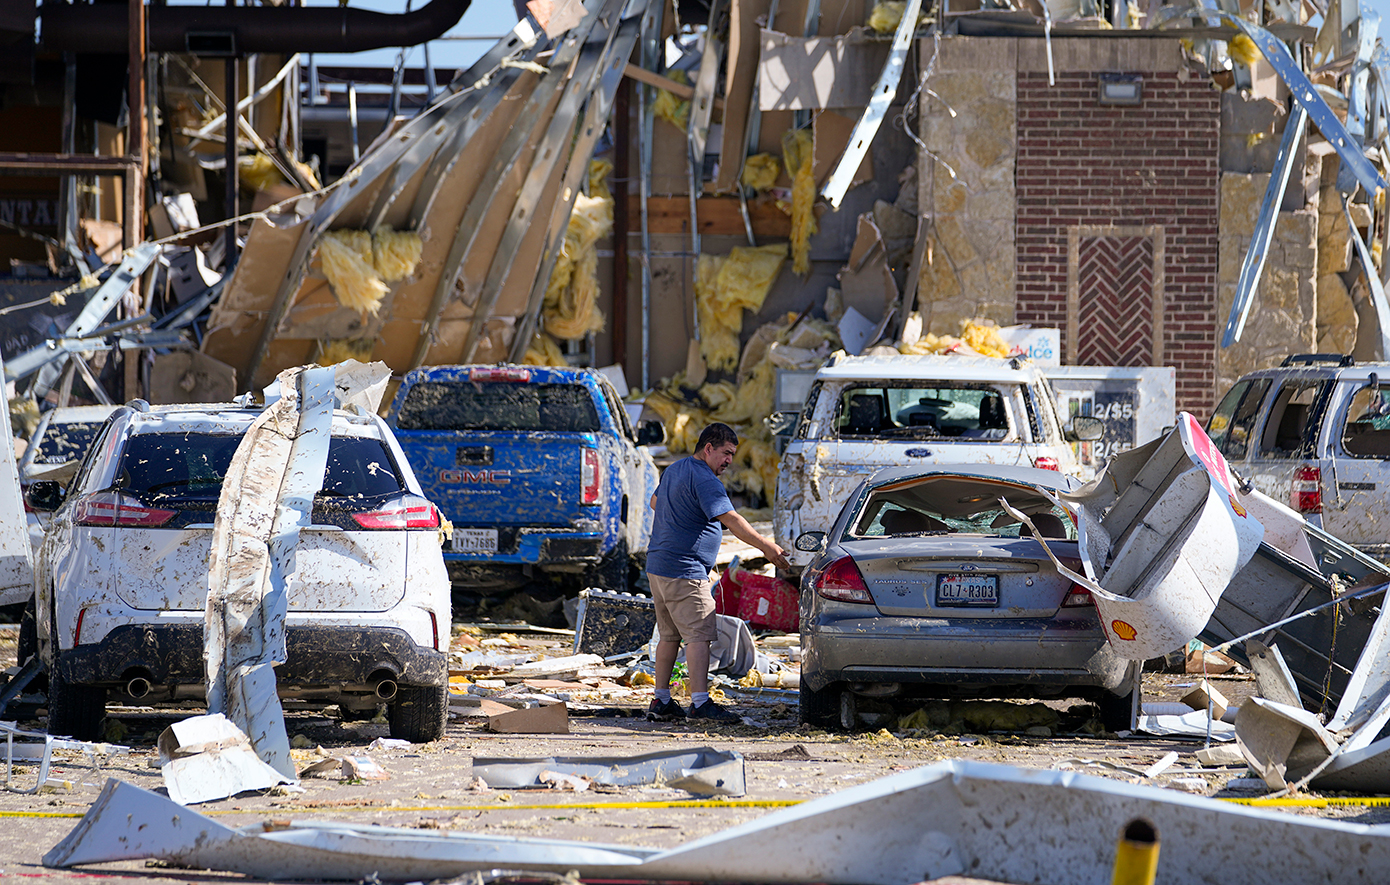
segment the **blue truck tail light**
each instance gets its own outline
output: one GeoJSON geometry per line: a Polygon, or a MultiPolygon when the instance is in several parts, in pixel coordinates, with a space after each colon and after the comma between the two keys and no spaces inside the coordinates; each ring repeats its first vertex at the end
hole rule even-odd
{"type": "Polygon", "coordinates": [[[528,382],[531,377],[531,371],[525,368],[510,366],[490,366],[471,369],[469,375],[470,380],[484,381],[528,382]]]}
{"type": "Polygon", "coordinates": [[[430,502],[417,496],[407,495],[389,501],[372,511],[353,513],[351,518],[364,529],[400,529],[439,528],[440,518],[437,510],[430,502]]]}
{"type": "Polygon", "coordinates": [[[580,477],[581,485],[581,505],[596,505],[600,502],[601,486],[602,479],[599,456],[597,450],[591,447],[582,447],[582,453],[580,477]]]}

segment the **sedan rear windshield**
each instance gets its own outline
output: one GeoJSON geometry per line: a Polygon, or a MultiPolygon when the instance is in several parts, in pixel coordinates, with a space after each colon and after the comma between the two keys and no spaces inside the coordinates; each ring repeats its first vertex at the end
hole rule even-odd
{"type": "Polygon", "coordinates": [[[870,494],[850,527],[850,538],[883,537],[903,537],[958,533],[1002,537],[1031,537],[1034,531],[1002,507],[1000,499],[1029,517],[1040,536],[1050,540],[1076,540],[1078,531],[1066,510],[1054,504],[1036,489],[1019,485],[960,477],[940,476],[886,486],[870,494]]]}
{"type": "Polygon", "coordinates": [[[954,437],[985,441],[1006,439],[1017,435],[1010,426],[1017,426],[1017,418],[1011,423],[1009,398],[1003,390],[987,384],[963,382],[947,383],[917,382],[891,386],[853,386],[842,391],[836,419],[836,429],[840,437],[950,438],[954,437]]]}
{"type": "Polygon", "coordinates": [[[398,415],[397,426],[405,430],[439,430],[597,432],[601,430],[597,409],[587,389],[579,385],[490,381],[441,381],[416,384],[408,393],[398,415]]]}
{"type": "MultiPolygon", "coordinates": [[[[120,470],[112,486],[144,497],[202,499],[217,497],[233,456],[243,436],[231,434],[174,433],[147,433],[130,436],[121,457],[120,470]]],[[[397,493],[404,487],[389,451],[381,440],[367,437],[332,437],[330,445],[322,493],[336,497],[374,497],[397,493]]]]}
{"type": "Polygon", "coordinates": [[[37,449],[32,461],[39,464],[60,464],[82,459],[102,426],[102,420],[93,422],[51,423],[42,438],[37,441],[37,449]]]}

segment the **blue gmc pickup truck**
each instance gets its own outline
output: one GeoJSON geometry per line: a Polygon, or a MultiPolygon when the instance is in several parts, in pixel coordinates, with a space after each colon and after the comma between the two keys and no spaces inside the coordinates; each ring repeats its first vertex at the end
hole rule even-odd
{"type": "Polygon", "coordinates": [[[588,585],[626,591],[635,564],[645,556],[652,521],[648,502],[659,476],[645,445],[662,441],[661,424],[647,421],[640,434],[634,430],[619,396],[607,378],[594,370],[510,365],[424,367],[407,373],[386,416],[426,494],[454,525],[452,540],[443,552],[454,586],[481,593],[504,591],[550,577],[573,591],[588,585]]]}

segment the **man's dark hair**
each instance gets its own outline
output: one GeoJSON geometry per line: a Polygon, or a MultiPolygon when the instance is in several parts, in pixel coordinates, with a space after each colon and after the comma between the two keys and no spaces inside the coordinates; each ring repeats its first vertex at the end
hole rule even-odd
{"type": "Polygon", "coordinates": [[[703,451],[706,445],[713,445],[716,449],[727,443],[739,444],[738,437],[734,429],[724,423],[714,422],[705,427],[698,438],[695,450],[697,454],[703,451]]]}

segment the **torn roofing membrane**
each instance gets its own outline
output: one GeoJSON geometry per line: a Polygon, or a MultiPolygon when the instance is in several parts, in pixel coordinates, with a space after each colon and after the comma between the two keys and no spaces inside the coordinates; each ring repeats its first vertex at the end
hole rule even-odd
{"type": "Polygon", "coordinates": [[[1297,882],[1374,881],[1390,863],[1390,827],[1336,822],[1229,804],[1218,800],[1067,772],[1030,770],[956,759],[897,774],[779,811],[670,850],[556,840],[485,836],[330,823],[295,822],[278,829],[257,824],[237,831],[131,784],[111,780],[75,830],[44,856],[45,866],[58,867],[144,858],[271,879],[427,879],[495,868],[630,879],[895,885],[961,874],[1001,881],[1103,882],[1111,878],[1118,828],[1138,816],[1153,822],[1163,838],[1164,881],[1262,885],[1275,880],[1297,882]]]}
{"type": "Polygon", "coordinates": [[[323,486],[334,404],[340,399],[363,407],[378,403],[389,371],[380,363],[367,366],[349,360],[334,367],[301,367],[284,371],[267,395],[268,407],[256,418],[239,444],[223,483],[214,523],[205,624],[206,659],[209,713],[223,713],[248,736],[259,757],[289,779],[295,778],[273,666],[286,660],[284,624],[288,583],[297,580],[295,554],[301,528],[310,524],[314,494],[323,486]]]}

